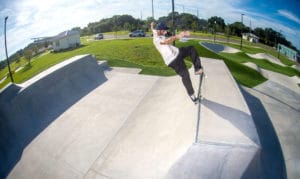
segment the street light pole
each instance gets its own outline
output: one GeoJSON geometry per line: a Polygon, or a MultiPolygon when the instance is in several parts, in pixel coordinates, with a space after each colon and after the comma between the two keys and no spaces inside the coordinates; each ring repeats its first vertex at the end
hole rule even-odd
{"type": "Polygon", "coordinates": [[[14,81],[10,67],[9,61],[8,58],[7,48],[6,35],[6,24],[8,17],[7,15],[5,18],[4,30],[5,42],[5,49],[7,62],[9,73],[11,81],[12,82],[14,83],[14,81]]]}
{"type": "MultiPolygon", "coordinates": [[[[242,36],[243,38],[242,34],[243,30],[242,32],[243,27],[241,29],[241,38],[240,49],[242,49],[242,36]]],[[[243,17],[245,14],[241,14],[241,22],[243,26],[243,17]]]]}
{"type": "Polygon", "coordinates": [[[199,16],[198,7],[197,9],[197,32],[199,29],[199,23],[198,25],[199,21],[199,16]]]}
{"type": "Polygon", "coordinates": [[[214,21],[214,42],[215,44],[216,32],[216,21],[214,21]]]}
{"type": "MultiPolygon", "coordinates": [[[[173,33],[174,37],[176,35],[175,32],[174,19],[174,0],[172,0],[172,23],[173,33]]],[[[173,41],[173,45],[175,46],[175,41],[173,41]]]]}

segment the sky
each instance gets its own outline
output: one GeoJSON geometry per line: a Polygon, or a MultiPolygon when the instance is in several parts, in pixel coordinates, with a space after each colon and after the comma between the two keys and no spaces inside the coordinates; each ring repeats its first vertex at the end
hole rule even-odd
{"type": "MultiPolygon", "coordinates": [[[[33,42],[32,38],[41,37],[53,36],[70,29],[74,27],[86,27],[88,23],[98,21],[104,18],[108,18],[114,15],[121,15],[126,14],[131,15],[135,18],[145,19],[152,16],[152,0],[50,0],[46,1],[36,0],[0,0],[0,61],[6,59],[4,41],[4,18],[8,16],[6,27],[7,48],[8,56],[25,47],[30,43],[33,42]]],[[[273,0],[271,1],[255,0],[174,0],[176,12],[193,14],[203,19],[207,19],[213,16],[218,16],[223,18],[226,24],[241,21],[241,14],[245,14],[243,17],[243,23],[247,26],[251,26],[252,29],[259,27],[265,28],[269,27],[279,32],[296,47],[300,49],[300,0],[273,0]]],[[[154,12],[154,18],[157,19],[162,16],[168,15],[172,9],[172,0],[153,0],[154,12]]]]}

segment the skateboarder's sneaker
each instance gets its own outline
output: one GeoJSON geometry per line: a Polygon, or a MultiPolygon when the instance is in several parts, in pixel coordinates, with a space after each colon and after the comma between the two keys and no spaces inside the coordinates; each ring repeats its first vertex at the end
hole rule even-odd
{"type": "Polygon", "coordinates": [[[196,96],[195,98],[195,95],[191,95],[193,96],[190,96],[191,100],[196,104],[200,101],[199,100],[196,96]]]}
{"type": "Polygon", "coordinates": [[[201,68],[197,70],[195,70],[195,75],[202,75],[203,73],[203,69],[201,68]]]}

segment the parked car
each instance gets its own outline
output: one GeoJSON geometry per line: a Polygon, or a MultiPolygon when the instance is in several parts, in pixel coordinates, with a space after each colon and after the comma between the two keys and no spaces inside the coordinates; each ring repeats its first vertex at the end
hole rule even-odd
{"type": "Polygon", "coordinates": [[[146,35],[144,31],[142,30],[136,30],[134,31],[130,33],[129,32],[129,37],[145,37],[146,35]]]}
{"type": "Polygon", "coordinates": [[[104,39],[103,38],[103,34],[99,33],[100,34],[96,34],[94,38],[96,40],[104,39]]]}

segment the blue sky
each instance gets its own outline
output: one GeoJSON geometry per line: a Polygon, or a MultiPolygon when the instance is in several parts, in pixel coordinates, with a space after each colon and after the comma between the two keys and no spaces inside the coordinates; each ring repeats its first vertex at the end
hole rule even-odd
{"type": "MultiPolygon", "coordinates": [[[[7,23],[7,36],[8,54],[10,55],[32,42],[31,38],[55,35],[63,31],[76,27],[85,27],[89,22],[93,22],[116,15],[129,14],[136,18],[144,18],[152,16],[151,4],[151,0],[53,0],[49,1],[31,0],[0,0],[0,60],[5,60],[4,39],[4,20],[5,16],[9,16],[7,23]]],[[[197,15],[197,9],[199,17],[206,19],[212,16],[221,16],[225,21],[225,23],[232,23],[241,20],[241,13],[245,14],[243,21],[245,25],[249,26],[251,21],[251,28],[260,27],[269,27],[279,32],[281,30],[283,35],[300,50],[300,4],[299,0],[275,0],[271,1],[253,0],[175,0],[175,10],[180,13],[185,12],[197,15]]],[[[161,16],[165,16],[171,12],[171,0],[153,0],[154,4],[154,17],[157,18],[161,16]]]]}

